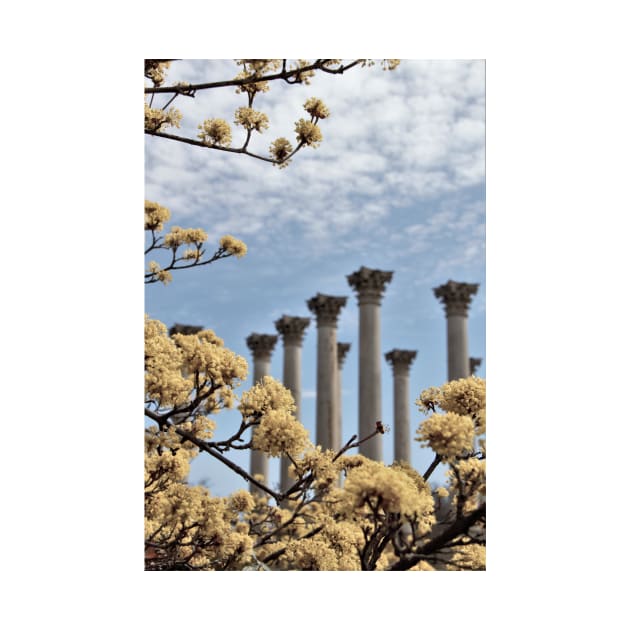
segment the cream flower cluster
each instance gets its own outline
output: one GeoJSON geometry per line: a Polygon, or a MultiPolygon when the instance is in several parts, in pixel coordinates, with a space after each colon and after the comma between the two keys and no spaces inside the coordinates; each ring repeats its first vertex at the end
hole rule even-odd
{"type": "Polygon", "coordinates": [[[181,353],[182,361],[182,369],[188,374],[195,375],[197,382],[196,388],[198,395],[205,395],[211,388],[216,390],[214,396],[209,398],[205,406],[206,412],[211,413],[216,412],[222,405],[229,408],[234,404],[234,387],[239,386],[247,375],[247,364],[244,358],[224,347],[222,340],[211,331],[204,331],[195,335],[174,334],[171,339],[181,353]]]}
{"type": "Polygon", "coordinates": [[[330,113],[327,107],[322,100],[318,98],[312,97],[307,100],[304,105],[304,109],[312,116],[319,119],[323,119],[328,117],[330,113]]]}
{"type": "Polygon", "coordinates": [[[235,530],[226,516],[229,507],[224,499],[210,497],[206,489],[199,486],[189,486],[179,483],[173,483],[163,491],[150,498],[145,505],[145,539],[163,548],[174,562],[186,562],[195,568],[206,569],[219,569],[227,561],[236,557],[243,564],[249,560],[253,547],[253,540],[249,535],[235,530]]]}
{"type": "Polygon", "coordinates": [[[349,517],[365,518],[371,514],[370,505],[381,510],[386,514],[397,514],[417,518],[419,530],[428,532],[435,520],[433,515],[434,503],[430,491],[420,491],[412,478],[403,471],[388,467],[381,463],[366,459],[363,464],[349,470],[344,486],[344,492],[338,509],[349,517]]]}
{"type": "Polygon", "coordinates": [[[267,115],[248,107],[239,107],[235,113],[235,124],[243,126],[246,130],[254,130],[260,133],[269,127],[269,120],[267,115]]]}
{"type": "Polygon", "coordinates": [[[457,570],[485,570],[486,566],[486,549],[485,545],[471,543],[464,545],[458,546],[449,563],[455,566],[457,570]]]}
{"type": "Polygon", "coordinates": [[[473,449],[474,433],[474,425],[472,419],[468,416],[464,416],[450,412],[445,414],[434,414],[422,423],[418,429],[415,440],[419,442],[425,447],[429,447],[438,455],[450,460],[463,455],[473,449]]]}
{"type": "Polygon", "coordinates": [[[360,527],[357,523],[350,521],[329,522],[322,518],[318,521],[324,523],[324,529],[322,533],[322,537],[336,554],[337,560],[337,565],[336,570],[348,571],[351,570],[360,570],[360,561],[357,551],[364,542],[362,532],[360,527]]]}
{"type": "MultiPolygon", "coordinates": [[[[339,520],[337,508],[340,489],[333,486],[320,500],[308,504],[300,517],[283,530],[281,547],[290,544],[289,553],[281,558],[278,568],[285,570],[328,570],[353,571],[361,569],[358,551],[364,542],[360,523],[349,520],[339,520]],[[314,544],[302,544],[307,540],[313,540],[314,544]]],[[[292,511],[282,510],[281,522],[286,522],[292,511]]],[[[292,505],[291,510],[297,507],[292,505]]]]}
{"type": "Polygon", "coordinates": [[[199,245],[207,240],[208,236],[204,230],[200,228],[182,228],[178,226],[172,226],[170,233],[166,234],[164,238],[164,245],[172,249],[176,249],[183,244],[197,244],[199,245]]]}
{"type": "Polygon", "coordinates": [[[435,407],[439,407],[444,411],[456,413],[462,415],[474,415],[486,407],[485,379],[473,376],[448,382],[439,388],[433,387],[424,390],[416,401],[416,404],[422,412],[435,411],[435,407]]]}
{"type": "Polygon", "coordinates": [[[430,493],[431,489],[430,485],[424,479],[420,473],[407,462],[403,460],[404,461],[396,461],[392,463],[391,467],[393,470],[400,471],[407,475],[413,482],[420,493],[430,493]]]}
{"type": "MultiPolygon", "coordinates": [[[[438,388],[432,387],[424,390],[416,401],[416,404],[422,412],[426,413],[430,411],[434,412],[438,408],[455,415],[469,417],[473,424],[474,434],[483,435],[486,430],[486,386],[485,379],[474,376],[448,382],[438,388]]],[[[456,421],[452,418],[447,422],[455,428],[456,421]]],[[[446,426],[446,421],[441,422],[446,426]]]]}
{"type": "Polygon", "coordinates": [[[163,230],[163,224],[169,220],[170,220],[170,211],[166,208],[155,202],[145,200],[145,230],[150,230],[159,231],[163,230]]]}
{"type": "Polygon", "coordinates": [[[286,159],[291,153],[293,149],[291,143],[286,138],[282,137],[272,142],[269,149],[271,157],[281,163],[278,164],[279,168],[285,168],[291,161],[286,159]]]}
{"type": "Polygon", "coordinates": [[[394,70],[398,67],[400,63],[400,59],[384,59],[381,63],[383,70],[390,70],[390,71],[394,70]]]}
{"type": "MultiPolygon", "coordinates": [[[[400,63],[400,59],[385,59],[381,61],[381,65],[384,70],[395,70],[400,63]]],[[[370,67],[374,66],[376,62],[371,59],[367,59],[362,62],[362,67],[370,67]]]]}
{"type": "Polygon", "coordinates": [[[485,380],[475,376],[471,377],[452,381],[443,385],[441,389],[441,396],[439,400],[439,406],[446,411],[451,411],[463,415],[471,415],[485,409],[486,405],[486,393],[485,380]]]}
{"type": "Polygon", "coordinates": [[[338,559],[333,549],[324,541],[320,539],[306,538],[308,539],[294,540],[290,541],[286,549],[285,558],[291,567],[298,570],[307,570],[326,571],[337,570],[338,564],[338,559]]]}
{"type": "MultiPolygon", "coordinates": [[[[147,400],[155,400],[161,407],[181,405],[188,401],[191,392],[195,389],[197,395],[202,396],[215,389],[214,396],[209,398],[205,408],[210,414],[222,405],[230,408],[234,399],[233,388],[239,385],[247,377],[247,363],[244,359],[223,346],[223,342],[211,331],[203,331],[196,335],[175,334],[169,338],[165,324],[145,316],[145,388],[147,400]]],[[[206,426],[204,431],[211,427],[206,426]]]]}
{"type": "Polygon", "coordinates": [[[233,493],[228,499],[228,505],[229,509],[235,512],[249,512],[254,509],[255,503],[254,499],[248,491],[242,489],[233,493]]]}
{"type": "MultiPolygon", "coordinates": [[[[260,93],[269,91],[269,85],[268,81],[258,81],[244,84],[236,87],[236,93],[245,93],[251,96],[260,93]]],[[[256,76],[260,76],[260,74],[250,73],[246,71],[242,71],[236,75],[235,79],[238,80],[248,79],[256,76]]]]}
{"type": "Polygon", "coordinates": [[[231,129],[228,123],[222,119],[214,118],[216,119],[208,119],[198,126],[200,130],[198,137],[203,143],[209,146],[216,146],[229,147],[232,140],[231,129]]]}
{"type": "Polygon", "coordinates": [[[287,411],[293,413],[296,408],[291,392],[278,381],[270,376],[264,376],[262,380],[243,393],[239,409],[244,419],[252,419],[258,416],[261,416],[272,410],[278,410],[287,411]]]}
{"type": "Polygon", "coordinates": [[[182,258],[186,260],[200,260],[202,256],[202,253],[200,249],[186,249],[181,254],[182,258]]]}
{"type": "Polygon", "coordinates": [[[164,62],[154,62],[149,66],[145,65],[145,76],[153,82],[154,86],[159,87],[163,82],[165,80],[166,70],[169,69],[171,63],[169,60],[164,62]]]}
{"type": "Polygon", "coordinates": [[[219,243],[220,247],[238,258],[243,257],[247,252],[247,247],[245,243],[231,235],[226,235],[221,238],[219,243]]]}
{"type": "Polygon", "coordinates": [[[167,448],[158,450],[158,445],[163,440],[163,436],[156,432],[146,434],[145,441],[145,493],[152,493],[161,489],[167,484],[174,481],[181,482],[185,480],[189,474],[191,454],[187,449],[181,448],[173,450],[167,448]]]}
{"type": "Polygon", "coordinates": [[[311,473],[315,476],[314,486],[320,489],[329,487],[338,480],[341,469],[340,463],[332,461],[336,453],[331,450],[322,450],[322,446],[318,445],[308,450],[296,461],[296,465],[290,467],[290,471],[296,478],[311,473]]]}
{"type": "Polygon", "coordinates": [[[321,142],[323,137],[320,128],[314,123],[301,118],[295,125],[296,138],[298,143],[303,143],[308,146],[317,147],[321,142]]]}
{"type": "Polygon", "coordinates": [[[238,66],[245,66],[245,72],[256,76],[260,76],[267,73],[279,70],[282,64],[282,59],[237,59],[236,62],[238,66]]]}
{"type": "Polygon", "coordinates": [[[165,285],[172,281],[172,275],[169,270],[165,270],[155,261],[149,261],[148,266],[148,272],[157,278],[161,282],[165,284],[165,285]]]}
{"type": "Polygon", "coordinates": [[[303,450],[309,443],[308,432],[305,428],[288,410],[268,410],[261,418],[259,426],[253,432],[253,447],[273,457],[288,454],[294,456],[303,450]]]}
{"type": "MultiPolygon", "coordinates": [[[[266,74],[272,73],[280,69],[283,61],[279,59],[241,59],[236,61],[237,64],[245,68],[235,77],[237,80],[261,77],[266,74]]],[[[260,92],[267,92],[270,84],[266,81],[259,81],[245,84],[236,88],[236,93],[246,93],[250,95],[254,95],[260,92]]]]}
{"type": "Polygon", "coordinates": [[[452,496],[463,496],[465,500],[464,510],[470,510],[475,509],[486,494],[486,460],[481,460],[474,458],[471,458],[458,462],[456,470],[452,469],[448,471],[447,475],[449,480],[450,492],[452,496]]]}
{"type": "Polygon", "coordinates": [[[260,422],[253,432],[253,447],[267,453],[272,456],[278,456],[284,453],[295,455],[307,447],[309,443],[307,430],[303,426],[293,415],[296,408],[291,392],[276,380],[269,376],[265,376],[262,381],[256,384],[242,395],[239,407],[244,420],[251,422],[256,420],[260,422]]]}
{"type": "Polygon", "coordinates": [[[145,395],[147,400],[154,400],[161,406],[172,406],[184,404],[187,400],[193,385],[191,380],[182,375],[182,354],[168,336],[166,327],[162,322],[145,317],[145,395]]]}
{"type": "Polygon", "coordinates": [[[203,441],[207,441],[212,439],[216,426],[216,422],[204,415],[197,413],[193,417],[189,417],[184,420],[176,422],[176,427],[192,435],[196,438],[203,441]]]}
{"type": "Polygon", "coordinates": [[[171,108],[167,111],[160,109],[151,108],[145,101],[144,108],[144,120],[145,130],[151,132],[156,132],[160,131],[165,127],[174,127],[179,128],[182,117],[181,112],[175,108],[171,108]]]}
{"type": "MultiPolygon", "coordinates": [[[[305,85],[310,85],[310,79],[315,75],[315,71],[311,69],[312,70],[303,70],[297,73],[295,76],[296,81],[304,84],[305,85]]],[[[306,67],[312,63],[308,60],[304,59],[298,59],[297,62],[291,65],[291,70],[300,70],[306,67]]]]}

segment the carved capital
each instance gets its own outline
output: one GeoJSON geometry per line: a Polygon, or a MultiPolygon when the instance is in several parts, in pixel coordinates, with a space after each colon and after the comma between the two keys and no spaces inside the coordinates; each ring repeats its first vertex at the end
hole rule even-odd
{"type": "Polygon", "coordinates": [[[177,334],[193,335],[203,330],[203,326],[197,326],[181,324],[175,323],[169,330],[168,332],[170,336],[177,334]]]}
{"type": "Polygon", "coordinates": [[[282,317],[274,322],[278,333],[283,337],[284,345],[296,345],[301,346],[304,336],[306,328],[309,326],[310,318],[304,317],[295,317],[284,315],[282,317]]]}
{"type": "Polygon", "coordinates": [[[472,296],[478,291],[479,284],[463,283],[450,280],[445,284],[433,289],[435,297],[439,299],[444,306],[447,317],[454,315],[467,316],[472,296]]]}
{"type": "Polygon", "coordinates": [[[352,344],[348,343],[338,342],[337,345],[337,352],[338,368],[341,369],[343,365],[346,356],[352,344]]]}
{"type": "Polygon", "coordinates": [[[315,296],[306,302],[310,311],[316,316],[318,327],[322,325],[329,325],[336,326],[339,313],[341,309],[347,303],[347,297],[343,297],[324,295],[319,293],[315,296]]]}
{"type": "Polygon", "coordinates": [[[359,305],[371,303],[372,304],[380,304],[385,289],[385,285],[390,282],[393,276],[393,272],[367,268],[362,266],[359,270],[347,276],[348,284],[357,292],[359,305]]]}
{"type": "Polygon", "coordinates": [[[475,358],[471,357],[469,359],[469,371],[471,376],[474,375],[477,369],[481,364],[483,359],[479,358],[475,358]]]}
{"type": "Polygon", "coordinates": [[[253,355],[254,359],[264,359],[269,360],[277,341],[277,335],[273,335],[252,333],[246,338],[246,342],[253,355]]]}
{"type": "Polygon", "coordinates": [[[408,374],[410,366],[417,354],[417,351],[394,349],[385,354],[385,358],[392,366],[394,374],[408,374]]]}

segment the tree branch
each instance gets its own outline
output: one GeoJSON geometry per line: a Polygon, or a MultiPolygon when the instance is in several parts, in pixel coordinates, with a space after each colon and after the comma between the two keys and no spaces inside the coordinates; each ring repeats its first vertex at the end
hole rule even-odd
{"type": "Polygon", "coordinates": [[[290,70],[285,69],[278,73],[259,76],[253,75],[249,77],[241,79],[236,79],[198,84],[160,87],[145,87],[145,94],[172,93],[194,96],[194,92],[222,87],[238,86],[244,86],[253,83],[267,82],[282,79],[286,80],[306,72],[313,70],[321,70],[330,74],[340,74],[366,60],[361,59],[353,61],[345,66],[341,65],[337,68],[326,68],[325,63],[329,60],[321,59],[310,65],[290,70]]]}
{"type": "Polygon", "coordinates": [[[448,528],[432,540],[428,542],[414,552],[402,558],[387,570],[400,571],[407,570],[416,565],[419,561],[436,552],[457,536],[466,533],[469,528],[486,515],[486,504],[485,502],[471,513],[456,521],[448,528]]]}
{"type": "Polygon", "coordinates": [[[428,480],[430,476],[434,471],[437,467],[441,461],[441,456],[437,454],[436,454],[434,459],[427,470],[425,472],[423,476],[423,478],[426,482],[428,480]]]}

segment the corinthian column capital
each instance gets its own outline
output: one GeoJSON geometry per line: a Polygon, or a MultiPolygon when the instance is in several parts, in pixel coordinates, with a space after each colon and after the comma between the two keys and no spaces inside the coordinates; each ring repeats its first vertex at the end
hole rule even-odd
{"type": "Polygon", "coordinates": [[[342,367],[346,356],[349,350],[350,350],[351,344],[349,343],[337,342],[337,358],[339,370],[342,367]]]}
{"type": "Polygon", "coordinates": [[[203,326],[188,325],[175,323],[169,330],[168,332],[170,336],[177,334],[193,335],[203,330],[203,326]]]}
{"type": "Polygon", "coordinates": [[[450,280],[445,284],[433,289],[435,297],[439,299],[444,306],[447,317],[454,315],[467,316],[472,296],[476,294],[479,284],[457,282],[450,280]]]}
{"type": "Polygon", "coordinates": [[[247,345],[253,355],[254,359],[264,359],[269,360],[277,341],[277,335],[251,333],[246,339],[247,345]]]}
{"type": "Polygon", "coordinates": [[[470,374],[471,376],[475,374],[478,367],[480,367],[482,360],[483,359],[479,358],[470,357],[469,360],[470,374]]]}
{"type": "Polygon", "coordinates": [[[385,358],[392,366],[394,374],[408,374],[410,366],[417,354],[417,351],[394,349],[385,354],[385,358]]]}
{"type": "Polygon", "coordinates": [[[347,276],[348,283],[357,292],[359,305],[370,303],[379,304],[383,296],[386,284],[390,282],[393,276],[393,272],[367,268],[362,266],[359,270],[347,276]]]}
{"type": "Polygon", "coordinates": [[[338,317],[341,309],[347,303],[347,297],[331,296],[318,293],[318,294],[306,302],[310,311],[316,316],[317,322],[317,326],[326,325],[336,326],[338,317]]]}
{"type": "Polygon", "coordinates": [[[284,315],[282,317],[274,322],[278,333],[283,337],[284,345],[294,345],[301,346],[304,338],[305,331],[310,322],[310,318],[306,317],[295,317],[284,315]]]}

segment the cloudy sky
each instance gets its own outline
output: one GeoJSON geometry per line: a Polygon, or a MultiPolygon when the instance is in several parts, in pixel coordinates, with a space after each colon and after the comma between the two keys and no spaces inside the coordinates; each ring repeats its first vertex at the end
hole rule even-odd
{"type": "MultiPolygon", "coordinates": [[[[469,313],[469,355],[483,359],[478,375],[485,377],[485,68],[482,60],[444,61],[405,61],[392,73],[378,67],[351,70],[343,76],[316,76],[308,87],[272,84],[269,92],[258,96],[253,107],[268,114],[271,126],[250,147],[265,155],[271,142],[280,135],[294,140],[293,124],[306,114],[301,106],[312,95],[325,101],[332,115],[320,123],[324,141],[318,149],[304,148],[284,170],[254,159],[147,136],[145,146],[145,197],[170,208],[173,225],[205,228],[212,243],[228,232],[245,241],[249,249],[246,258],[224,260],[207,267],[175,273],[172,284],[147,286],[145,312],[169,326],[177,322],[213,328],[230,349],[251,359],[244,339],[252,332],[276,334],[273,322],[282,315],[310,316],[305,302],[318,292],[349,297],[339,319],[338,340],[352,343],[343,371],[343,440],[358,430],[358,305],[345,277],[363,265],[395,272],[382,303],[382,353],[395,348],[418,350],[410,372],[410,406],[422,389],[446,381],[446,326],[444,312],[431,289],[449,280],[481,283],[469,313]]],[[[205,118],[220,117],[232,122],[235,109],[247,103],[232,87],[198,93],[195,99],[178,97],[173,104],[184,113],[181,132],[195,138],[197,125],[205,118]]],[[[316,374],[316,325],[312,319],[303,344],[302,419],[314,439],[316,374]]],[[[195,83],[232,78],[239,70],[232,60],[174,62],[166,80],[195,83]]],[[[192,467],[191,482],[205,482],[214,494],[223,494],[247,485],[243,480],[201,455],[192,467]]],[[[393,426],[392,368],[382,360],[382,421],[393,426]]],[[[218,435],[228,435],[239,419],[231,412],[218,417],[218,435]]],[[[431,460],[431,454],[413,443],[413,462],[422,472],[431,460]]],[[[280,339],[272,358],[272,376],[282,379],[282,345],[280,339]]],[[[385,436],[384,457],[388,464],[393,456],[393,432],[385,436]]],[[[278,481],[278,462],[270,461],[271,484],[278,481]]],[[[412,432],[422,418],[412,405],[412,432]]],[[[233,126],[233,146],[240,145],[240,129],[233,126]]],[[[236,454],[234,460],[248,467],[248,455],[236,454]]]]}

